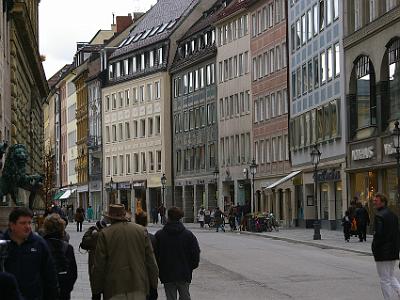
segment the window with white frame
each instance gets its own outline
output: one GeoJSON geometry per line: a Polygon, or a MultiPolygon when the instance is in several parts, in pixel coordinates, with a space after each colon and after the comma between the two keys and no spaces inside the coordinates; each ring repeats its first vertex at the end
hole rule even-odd
{"type": "Polygon", "coordinates": [[[111,159],[110,157],[106,157],[106,174],[107,176],[111,176],[111,159]]]}
{"type": "Polygon", "coordinates": [[[154,172],[155,168],[154,156],[154,152],[153,151],[149,151],[148,153],[149,165],[149,172],[154,172]]]}
{"type": "Polygon", "coordinates": [[[118,165],[117,156],[112,156],[113,171],[113,175],[118,175],[118,165]]]}
{"type": "Polygon", "coordinates": [[[275,62],[274,49],[271,49],[269,53],[270,63],[270,73],[273,73],[275,70],[275,62]]]}
{"type": "Polygon", "coordinates": [[[307,12],[307,39],[310,40],[312,39],[313,35],[313,24],[312,11],[310,8],[307,12]]]}
{"type": "Polygon", "coordinates": [[[131,174],[131,158],[130,154],[126,154],[126,159],[125,157],[126,165],[126,174],[131,174]]]}
{"type": "Polygon", "coordinates": [[[307,35],[306,20],[306,16],[304,13],[301,18],[301,44],[304,45],[305,45],[307,39],[307,35]]]}
{"type": "Polygon", "coordinates": [[[145,94],[144,90],[144,86],[143,85],[139,87],[139,101],[142,102],[144,101],[144,92],[145,94]]]}
{"type": "Polygon", "coordinates": [[[130,127],[130,123],[129,122],[125,122],[125,135],[126,139],[130,139],[131,137],[130,127]]]}
{"type": "Polygon", "coordinates": [[[117,129],[116,125],[112,125],[112,142],[116,142],[117,140],[117,129]]]}
{"type": "Polygon", "coordinates": [[[333,76],[333,54],[332,47],[329,47],[327,50],[327,72],[328,80],[331,80],[333,76]]]}
{"type": "Polygon", "coordinates": [[[326,56],[325,51],[320,53],[320,70],[321,84],[324,84],[326,82],[327,78],[326,61],[326,56]]]}
{"type": "Polygon", "coordinates": [[[161,150],[156,150],[156,154],[157,164],[156,171],[159,172],[161,171],[162,167],[162,159],[161,150]]]}
{"type": "Polygon", "coordinates": [[[149,117],[148,120],[148,135],[149,137],[153,136],[154,125],[153,124],[153,117],[149,117]]]}
{"type": "Polygon", "coordinates": [[[161,129],[161,122],[160,115],[156,115],[158,116],[155,116],[155,135],[160,135],[161,129]]]}
{"type": "Polygon", "coordinates": [[[273,119],[276,115],[276,102],[275,93],[272,93],[270,97],[271,97],[271,116],[273,119]]]}
{"type": "Polygon", "coordinates": [[[114,92],[112,95],[112,109],[115,110],[117,106],[117,102],[116,95],[114,92]]]}
{"type": "Polygon", "coordinates": [[[319,13],[318,6],[316,3],[313,7],[313,30],[314,36],[318,34],[319,30],[319,24],[318,19],[319,13]]]}
{"type": "Polygon", "coordinates": [[[147,170],[146,157],[146,153],[144,152],[139,153],[141,154],[141,169],[142,173],[145,173],[147,170]]]}
{"type": "Polygon", "coordinates": [[[333,0],[326,0],[326,20],[327,26],[331,24],[333,20],[333,0]]]}
{"type": "Polygon", "coordinates": [[[156,81],[155,84],[155,99],[160,99],[161,95],[161,86],[160,81],[156,81]]]}
{"type": "Polygon", "coordinates": [[[340,56],[339,43],[337,43],[334,45],[335,65],[335,69],[334,74],[335,72],[335,77],[340,75],[340,56]]]}
{"type": "Polygon", "coordinates": [[[268,7],[269,9],[269,14],[268,18],[269,20],[268,19],[269,23],[269,27],[272,27],[274,23],[274,14],[273,3],[270,3],[268,7]]]}
{"type": "Polygon", "coordinates": [[[119,167],[120,173],[120,175],[124,175],[124,155],[119,155],[119,163],[120,169],[119,167]]]}
{"type": "Polygon", "coordinates": [[[145,119],[141,119],[140,122],[140,137],[142,137],[142,138],[146,136],[146,121],[145,119]]]}
{"type": "Polygon", "coordinates": [[[139,155],[138,153],[134,153],[133,156],[133,171],[134,173],[138,173],[139,171],[139,155]]]}
{"type": "Polygon", "coordinates": [[[322,31],[325,27],[325,0],[320,0],[319,3],[319,30],[322,31]]]}
{"type": "Polygon", "coordinates": [[[105,127],[106,139],[106,143],[110,143],[111,139],[110,141],[110,127],[108,126],[105,127]]]}
{"type": "Polygon", "coordinates": [[[265,142],[265,150],[266,156],[265,154],[266,158],[266,163],[270,163],[271,161],[270,141],[268,138],[265,142]]]}
{"type": "Polygon", "coordinates": [[[123,125],[124,124],[120,123],[118,125],[118,133],[119,141],[123,141],[124,137],[123,132],[123,125]]]}

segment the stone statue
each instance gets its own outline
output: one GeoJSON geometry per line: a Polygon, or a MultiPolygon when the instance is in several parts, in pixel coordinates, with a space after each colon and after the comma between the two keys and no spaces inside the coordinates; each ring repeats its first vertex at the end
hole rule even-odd
{"type": "MultiPolygon", "coordinates": [[[[8,205],[7,201],[3,201],[4,196],[8,195],[9,193],[16,206],[22,206],[25,204],[18,200],[18,187],[29,191],[34,194],[43,187],[43,181],[44,177],[40,175],[26,175],[26,166],[28,159],[28,154],[25,146],[21,144],[16,144],[9,147],[0,179],[0,202],[3,207],[8,205]]],[[[0,144],[0,153],[4,150],[0,144]]]]}

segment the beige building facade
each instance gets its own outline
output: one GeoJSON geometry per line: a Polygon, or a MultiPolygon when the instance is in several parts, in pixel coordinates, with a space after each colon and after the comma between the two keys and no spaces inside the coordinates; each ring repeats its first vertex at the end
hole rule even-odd
{"type": "Polygon", "coordinates": [[[250,204],[251,196],[250,174],[248,168],[254,156],[252,149],[252,101],[250,63],[250,43],[248,7],[251,1],[232,1],[219,15],[219,20],[216,24],[217,54],[216,62],[217,68],[217,83],[219,147],[219,167],[218,189],[219,193],[218,200],[218,205],[226,211],[229,209],[230,205],[241,205],[250,204]]]}

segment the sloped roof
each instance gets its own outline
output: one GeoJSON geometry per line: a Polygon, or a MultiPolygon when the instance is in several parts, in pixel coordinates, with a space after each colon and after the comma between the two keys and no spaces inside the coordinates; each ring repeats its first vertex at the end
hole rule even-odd
{"type": "Polygon", "coordinates": [[[113,58],[143,47],[153,44],[168,38],[180,22],[181,17],[184,16],[194,8],[199,1],[200,0],[158,0],[158,2],[144,15],[135,28],[131,31],[129,35],[119,47],[110,57],[113,58]]]}
{"type": "Polygon", "coordinates": [[[211,0],[216,3],[214,5],[209,11],[205,12],[201,18],[187,31],[181,39],[182,40],[184,40],[196,33],[206,28],[211,25],[218,20],[218,13],[223,9],[222,2],[224,2],[224,0],[211,0]]]}
{"type": "Polygon", "coordinates": [[[229,16],[234,14],[238,11],[242,9],[245,9],[249,7],[255,2],[258,0],[234,0],[218,14],[218,21],[221,21],[229,16]]]}

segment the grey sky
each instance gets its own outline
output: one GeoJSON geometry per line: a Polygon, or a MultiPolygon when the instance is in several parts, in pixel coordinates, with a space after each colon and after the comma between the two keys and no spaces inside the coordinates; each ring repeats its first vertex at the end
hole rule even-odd
{"type": "Polygon", "coordinates": [[[99,29],[110,29],[112,21],[112,12],[116,15],[127,15],[134,12],[140,11],[145,12],[158,0],[51,0],[41,0],[39,6],[40,29],[39,33],[40,45],[40,53],[46,56],[46,60],[44,66],[47,78],[49,78],[63,66],[66,64],[71,63],[76,49],[76,42],[86,42],[90,40],[99,29]]]}

